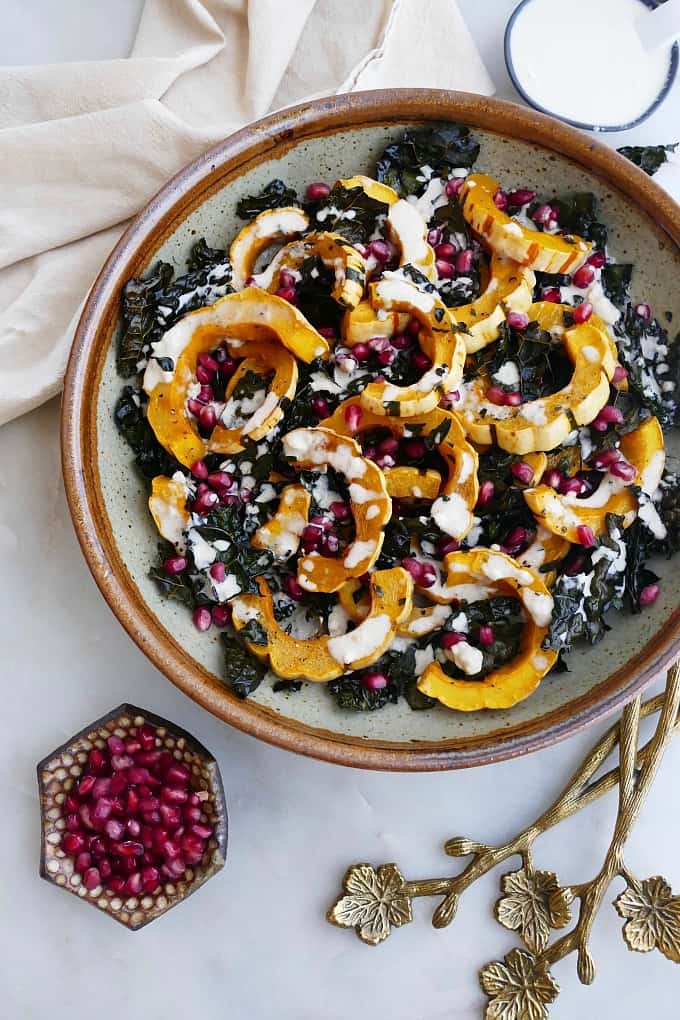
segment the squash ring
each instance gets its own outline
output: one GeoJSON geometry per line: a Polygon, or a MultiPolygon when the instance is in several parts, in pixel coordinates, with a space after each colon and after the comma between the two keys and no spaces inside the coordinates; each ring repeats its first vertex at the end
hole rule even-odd
{"type": "Polygon", "coordinates": [[[385,224],[387,235],[400,253],[400,266],[410,264],[420,271],[431,283],[438,279],[438,275],[435,263],[436,258],[434,250],[427,240],[428,227],[416,206],[403,199],[399,199],[396,203],[390,205],[385,224]]]}
{"type": "Polygon", "coordinates": [[[311,494],[301,484],[292,484],[284,487],[281,493],[279,505],[273,517],[259,528],[250,540],[253,547],[270,550],[277,561],[285,561],[297,552],[303,530],[307,524],[311,500],[311,494]]]}
{"type": "MultiPolygon", "coordinates": [[[[611,338],[607,332],[590,321],[564,329],[564,350],[574,366],[573,376],[567,386],[553,394],[518,406],[496,405],[484,399],[486,390],[485,381],[481,375],[463,387],[461,400],[454,409],[470,439],[479,444],[495,443],[506,451],[520,455],[538,451],[551,450],[559,446],[576,425],[590,424],[609,399],[609,381],[616,368],[611,338]]],[[[544,309],[547,302],[531,305],[528,315],[542,326],[554,314],[553,309],[569,310],[567,305],[544,309]]]]}
{"type": "Polygon", "coordinates": [[[467,353],[471,354],[485,347],[498,338],[501,324],[505,321],[508,312],[527,313],[532,303],[535,278],[533,271],[519,265],[515,262],[493,253],[490,262],[490,277],[482,294],[472,303],[456,307],[455,312],[456,319],[467,328],[464,338],[467,353]]]}
{"type": "Polygon", "coordinates": [[[664,438],[658,419],[650,416],[635,430],[622,436],[620,446],[622,454],[637,470],[637,477],[630,483],[625,483],[609,474],[604,477],[595,493],[585,499],[562,495],[550,486],[542,485],[524,491],[525,501],[539,522],[554,534],[574,543],[579,543],[578,527],[588,526],[596,536],[607,534],[607,514],[613,514],[623,517],[623,528],[629,527],[637,515],[638,503],[631,486],[639,486],[651,495],[660,482],[665,463],[664,438]]]}
{"type": "Polygon", "coordinates": [[[190,514],[186,507],[189,491],[186,479],[178,472],[171,478],[161,475],[154,477],[152,481],[152,492],[148,500],[148,506],[160,535],[178,549],[183,550],[185,546],[184,534],[190,522],[190,514]]]}
{"type": "Polygon", "coordinates": [[[347,347],[352,347],[359,343],[367,343],[371,338],[382,337],[390,338],[396,334],[402,332],[407,327],[410,317],[407,313],[399,312],[388,313],[384,318],[378,318],[376,311],[368,300],[362,300],[352,309],[346,312],[343,319],[342,330],[343,342],[347,347]]]}
{"type": "Polygon", "coordinates": [[[556,652],[541,647],[548,630],[553,603],[552,598],[540,576],[504,554],[485,549],[466,552],[454,552],[445,557],[449,585],[491,583],[493,590],[518,597],[525,610],[525,620],[519,654],[513,661],[492,671],[482,680],[469,679],[464,674],[459,678],[446,675],[437,661],[429,664],[417,682],[418,690],[436,699],[449,708],[461,711],[508,708],[529,696],[558,659],[556,652]]]}
{"type": "MultiPolygon", "coordinates": [[[[439,407],[426,414],[414,416],[408,419],[388,418],[363,410],[357,433],[376,428],[387,427],[400,436],[430,434],[449,422],[448,430],[436,448],[448,467],[448,476],[431,510],[438,526],[448,534],[453,534],[440,524],[454,515],[459,524],[452,536],[460,541],[473,526],[473,511],[478,499],[479,487],[477,473],[479,460],[477,453],[467,441],[464,432],[455,416],[439,407]]],[[[333,415],[323,420],[320,424],[340,435],[350,435],[345,412],[349,406],[356,403],[356,398],[348,398],[337,407],[333,415]]],[[[384,471],[389,492],[391,474],[402,469],[395,468],[384,471]]],[[[417,487],[424,484],[417,469],[403,469],[417,472],[417,487]]]]}
{"type": "Polygon", "coordinates": [[[362,406],[375,414],[395,417],[411,417],[432,411],[445,393],[455,389],[461,381],[466,353],[462,335],[456,331],[454,318],[440,299],[433,294],[422,290],[402,275],[386,273],[378,283],[371,285],[371,298],[373,306],[390,311],[405,311],[421,322],[420,344],[434,364],[416,383],[403,387],[384,382],[370,382],[359,396],[362,406]]]}
{"type": "Polygon", "coordinates": [[[332,298],[343,307],[353,309],[362,299],[366,282],[366,267],[363,255],[338,233],[319,232],[308,235],[281,248],[272,261],[261,273],[254,277],[255,283],[270,292],[279,289],[281,272],[285,269],[297,269],[307,258],[318,256],[326,267],[333,269],[335,274],[335,284],[331,294],[332,298]]]}
{"type": "Polygon", "coordinates": [[[551,273],[572,273],[583,264],[592,250],[592,244],[575,235],[571,241],[564,237],[526,228],[497,207],[493,199],[501,186],[486,174],[471,174],[465,180],[460,193],[463,216],[477,234],[482,237],[493,251],[533,270],[551,273]]]}
{"type": "Polygon", "coordinates": [[[350,504],[355,523],[355,538],[345,551],[342,559],[324,556],[315,552],[307,554],[298,561],[298,581],[306,591],[336,592],[349,578],[359,577],[371,569],[380,554],[384,537],[383,528],[391,516],[391,501],[387,491],[383,474],[376,464],[362,456],[360,447],[353,439],[339,435],[325,427],[295,429],[283,437],[283,452],[298,470],[329,466],[343,475],[349,484],[350,504]]]}
{"type": "Polygon", "coordinates": [[[340,179],[336,183],[345,189],[349,190],[360,187],[369,198],[390,206],[399,201],[399,196],[396,191],[389,186],[365,175],[355,175],[348,179],[340,179]]]}
{"type": "Polygon", "coordinates": [[[231,245],[229,257],[232,268],[232,284],[236,290],[241,290],[253,273],[258,256],[274,243],[285,241],[302,234],[309,228],[309,218],[303,209],[291,206],[264,210],[240,230],[231,245]]]}
{"type": "Polygon", "coordinates": [[[250,651],[261,659],[268,659],[270,667],[277,676],[286,679],[300,678],[318,682],[324,682],[337,678],[347,671],[365,668],[375,662],[388,648],[400,625],[411,613],[413,582],[407,571],[399,566],[388,570],[376,571],[370,578],[370,610],[366,618],[351,632],[333,637],[327,635],[305,640],[294,638],[280,628],[275,618],[271,593],[264,579],[259,579],[260,595],[240,595],[232,601],[234,627],[240,632],[250,620],[255,620],[265,629],[267,640],[265,645],[246,640],[246,644],[250,651]]]}

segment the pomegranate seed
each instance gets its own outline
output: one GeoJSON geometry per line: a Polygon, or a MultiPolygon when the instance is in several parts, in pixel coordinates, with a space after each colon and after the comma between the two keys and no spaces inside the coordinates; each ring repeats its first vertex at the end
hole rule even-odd
{"type": "Polygon", "coordinates": [[[573,311],[573,317],[574,323],[578,325],[582,324],[590,319],[593,313],[593,305],[589,302],[584,302],[575,307],[573,311]]]}
{"type": "Polygon", "coordinates": [[[499,386],[491,385],[486,391],[485,397],[490,402],[496,405],[505,405],[506,391],[499,386]]]}
{"type": "Polygon", "coordinates": [[[606,432],[608,429],[608,425],[605,421],[598,417],[590,423],[590,428],[598,432],[606,432]]]}
{"type": "Polygon", "coordinates": [[[85,797],[89,795],[95,786],[96,780],[95,775],[85,774],[81,778],[78,784],[78,795],[81,797],[85,797]]]}
{"type": "Polygon", "coordinates": [[[494,203],[498,209],[502,211],[506,209],[508,205],[508,198],[507,193],[500,189],[499,189],[494,196],[494,203]]]}
{"type": "Polygon", "coordinates": [[[188,804],[183,807],[182,812],[183,819],[187,825],[200,822],[202,813],[200,807],[188,804]]]}
{"type": "Polygon", "coordinates": [[[217,422],[217,416],[214,407],[207,405],[202,408],[199,416],[199,422],[202,428],[206,430],[211,431],[215,426],[217,422]]]}
{"type": "MultiPolygon", "coordinates": [[[[336,332],[335,327],[331,326],[318,326],[317,329],[321,336],[328,340],[336,340],[336,332]]],[[[292,279],[294,280],[294,276],[292,279]]]]}
{"type": "Polygon", "coordinates": [[[375,462],[380,469],[385,470],[392,468],[396,465],[396,459],[392,456],[388,454],[384,454],[377,457],[375,462]]]}
{"type": "Polygon", "coordinates": [[[107,845],[104,839],[100,836],[91,837],[89,843],[89,849],[94,859],[99,859],[106,855],[107,851],[107,845]]]}
{"type": "Polygon", "coordinates": [[[142,855],[144,852],[144,847],[142,843],[134,840],[125,840],[115,844],[115,847],[112,847],[115,853],[123,857],[134,857],[142,855]]]}
{"type": "Polygon", "coordinates": [[[618,449],[608,449],[596,454],[592,459],[592,467],[599,470],[602,469],[607,468],[615,462],[620,459],[622,455],[618,449]]]}
{"type": "Polygon", "coordinates": [[[563,481],[563,475],[557,468],[547,469],[541,480],[542,484],[549,486],[555,489],[559,489],[563,481]]]}
{"type": "Polygon", "coordinates": [[[201,402],[194,398],[187,400],[187,407],[189,411],[194,417],[199,418],[204,405],[201,402]]]}
{"type": "Polygon", "coordinates": [[[591,254],[587,260],[587,264],[591,265],[596,269],[601,268],[605,265],[606,261],[606,257],[604,253],[600,251],[596,251],[591,254]]]}
{"type": "Polygon", "coordinates": [[[503,402],[506,406],[520,406],[522,403],[522,394],[518,391],[514,391],[505,393],[505,398],[503,402]]]}
{"type": "Polygon", "coordinates": [[[378,445],[378,450],[380,453],[391,454],[395,454],[399,447],[399,441],[393,436],[389,436],[380,441],[378,445]]]}
{"type": "Polygon", "coordinates": [[[167,839],[160,848],[160,851],[166,861],[174,860],[181,855],[181,849],[178,843],[173,840],[167,839]]]}
{"type": "Polygon", "coordinates": [[[225,356],[220,359],[220,373],[223,378],[228,379],[234,374],[238,366],[238,361],[228,356],[225,351],[225,356]]]}
{"type": "Polygon", "coordinates": [[[487,505],[495,498],[495,485],[491,480],[487,480],[480,485],[477,506],[483,506],[487,505]]]}
{"type": "Polygon", "coordinates": [[[426,455],[427,450],[424,441],[418,438],[405,440],[402,447],[403,455],[410,460],[415,461],[422,460],[426,455]]]}
{"type": "Polygon", "coordinates": [[[528,189],[518,189],[507,194],[508,203],[513,206],[523,206],[535,200],[536,196],[536,192],[528,189]]]}
{"type": "Polygon", "coordinates": [[[141,750],[141,744],[136,739],[131,739],[126,742],[125,746],[126,750],[126,754],[133,755],[141,750]]]}
{"type": "Polygon", "coordinates": [[[560,493],[565,495],[571,493],[580,494],[584,493],[587,488],[587,486],[583,479],[572,477],[563,480],[559,487],[560,493]]]}
{"type": "Polygon", "coordinates": [[[529,485],[533,482],[534,476],[534,470],[528,463],[521,461],[511,465],[511,472],[516,479],[523,484],[529,485]]]}
{"type": "Polygon", "coordinates": [[[402,567],[408,571],[415,582],[419,584],[423,571],[423,566],[419,561],[412,557],[404,557],[401,562],[402,567]]]}
{"type": "Polygon", "coordinates": [[[397,351],[390,347],[382,351],[377,354],[377,361],[381,366],[386,367],[392,364],[396,356],[397,351]]]}
{"type": "Polygon", "coordinates": [[[84,803],[79,806],[78,812],[81,822],[86,829],[94,829],[89,804],[84,803]]]}
{"type": "Polygon", "coordinates": [[[436,583],[437,577],[437,573],[435,568],[428,564],[424,564],[423,566],[421,575],[418,584],[424,588],[430,588],[436,583]]]}
{"type": "Polygon", "coordinates": [[[559,287],[551,287],[542,289],[541,300],[546,302],[557,303],[561,303],[561,292],[559,287]]]}
{"type": "Polygon", "coordinates": [[[209,371],[214,374],[218,371],[219,366],[217,362],[210,354],[204,353],[200,353],[197,359],[198,363],[209,371]]]}
{"type": "Polygon", "coordinates": [[[85,838],[83,834],[79,832],[67,832],[63,837],[61,841],[61,847],[67,854],[76,854],[83,850],[85,843],[85,838]]]}
{"type": "Polygon", "coordinates": [[[101,770],[107,763],[107,757],[99,748],[94,748],[89,752],[88,761],[89,767],[94,770],[97,771],[101,770]]]}
{"type": "Polygon", "coordinates": [[[107,796],[109,794],[112,780],[109,778],[104,777],[96,779],[92,789],[92,795],[94,799],[107,796]]]}
{"type": "Polygon", "coordinates": [[[618,408],[612,405],[606,405],[599,411],[598,418],[601,420],[611,424],[621,424],[624,420],[623,412],[618,408]]]}
{"type": "Polygon", "coordinates": [[[447,197],[451,198],[456,196],[460,191],[463,185],[465,179],[461,177],[456,177],[447,181],[445,185],[445,193],[447,197]]]}
{"type": "Polygon", "coordinates": [[[510,531],[506,537],[506,545],[519,548],[528,543],[529,535],[527,529],[520,527],[516,527],[510,531]]]}
{"type": "Polygon", "coordinates": [[[168,767],[165,774],[166,781],[171,785],[187,785],[190,779],[190,772],[185,766],[178,763],[174,763],[168,767]]]}
{"type": "Polygon", "coordinates": [[[409,335],[415,339],[419,336],[421,328],[421,324],[418,319],[412,318],[407,325],[406,330],[409,335]]]}
{"type": "Polygon", "coordinates": [[[468,273],[472,269],[473,259],[473,253],[471,249],[463,249],[455,256],[455,268],[457,273],[468,273]]]}
{"type": "MultiPolygon", "coordinates": [[[[161,756],[161,751],[155,749],[153,750],[142,750],[135,755],[135,762],[139,765],[149,767],[157,764],[161,756]]],[[[152,742],[150,746],[153,747],[155,740],[154,732],[153,730],[150,738],[152,742]]],[[[147,743],[141,739],[141,733],[140,736],[140,742],[145,746],[148,744],[149,738],[145,738],[147,743]]]]}
{"type": "Polygon", "coordinates": [[[286,593],[289,597],[295,601],[300,601],[304,595],[304,591],[294,575],[286,575],[283,582],[283,586],[286,593]]]}
{"type": "Polygon", "coordinates": [[[349,520],[351,516],[351,512],[349,506],[345,503],[341,501],[333,501],[330,505],[330,511],[338,521],[345,522],[349,520]]]}
{"type": "Polygon", "coordinates": [[[213,834],[213,828],[206,824],[201,823],[192,825],[189,831],[196,836],[205,841],[210,839],[213,834]]]}
{"type": "Polygon", "coordinates": [[[447,555],[458,550],[460,544],[455,539],[446,537],[440,540],[437,547],[440,557],[443,558],[447,555]]]}
{"type": "Polygon", "coordinates": [[[363,416],[362,410],[358,404],[349,404],[344,411],[345,422],[350,432],[357,432],[360,426],[363,416]]]}
{"type": "Polygon", "coordinates": [[[436,227],[429,230],[427,234],[427,241],[431,246],[435,248],[440,244],[442,237],[442,228],[436,227]]]}
{"type": "Polygon", "coordinates": [[[142,890],[143,883],[141,874],[137,871],[135,871],[129,875],[125,883],[124,890],[124,894],[131,896],[137,896],[142,890]]]}
{"type": "Polygon", "coordinates": [[[483,647],[490,647],[494,642],[495,638],[493,628],[487,625],[482,625],[479,630],[478,638],[479,644],[483,647]]]}
{"type": "Polygon", "coordinates": [[[140,766],[133,766],[128,771],[128,778],[130,783],[135,784],[144,784],[149,780],[150,776],[148,769],[140,766]]]}
{"type": "Polygon", "coordinates": [[[202,494],[195,500],[193,510],[199,516],[207,516],[211,511],[218,504],[219,500],[218,494],[212,491],[209,491],[202,494]]]}
{"type": "Polygon", "coordinates": [[[157,867],[153,866],[147,866],[142,869],[141,874],[142,887],[145,892],[152,892],[160,885],[160,873],[157,867]]]}
{"type": "Polygon", "coordinates": [[[84,851],[77,854],[74,863],[74,868],[77,873],[81,874],[91,867],[92,861],[92,856],[88,851],[84,851]]]}
{"type": "Polygon", "coordinates": [[[371,671],[363,675],[361,679],[362,685],[366,690],[373,691],[381,690],[387,687],[389,682],[388,678],[384,673],[376,671],[371,671]]]}
{"type": "Polygon", "coordinates": [[[161,807],[163,803],[173,805],[181,805],[187,802],[189,795],[186,789],[180,787],[164,786],[161,795],[161,807]]]}
{"type": "Polygon", "coordinates": [[[621,458],[610,465],[609,470],[610,474],[627,482],[631,482],[634,481],[638,473],[636,468],[625,460],[626,459],[621,458]]]}
{"type": "Polygon", "coordinates": [[[374,352],[379,352],[388,349],[391,345],[389,338],[380,336],[373,337],[368,340],[367,344],[370,350],[374,352]]]}
{"type": "Polygon", "coordinates": [[[101,882],[100,872],[97,868],[91,867],[86,870],[83,875],[83,885],[89,892],[100,886],[101,882]]]}
{"type": "Polygon", "coordinates": [[[210,372],[205,368],[203,366],[199,365],[196,370],[196,378],[199,383],[204,384],[209,384],[214,377],[214,373],[210,372]]]}
{"type": "Polygon", "coordinates": [[[330,193],[330,187],[324,182],[317,181],[309,183],[306,188],[305,191],[306,198],[310,201],[319,201],[327,197],[330,193]]]}
{"type": "Polygon", "coordinates": [[[519,312],[509,312],[507,315],[506,320],[510,328],[517,330],[524,330],[528,326],[529,318],[527,314],[519,312]]]}
{"type": "Polygon", "coordinates": [[[649,606],[655,602],[659,596],[660,592],[660,586],[657,584],[651,584],[642,588],[639,599],[640,606],[643,607],[649,606]]]}
{"type": "Polygon", "coordinates": [[[441,643],[443,648],[449,649],[462,642],[467,641],[467,636],[464,634],[456,632],[448,632],[443,635],[441,643]]]}
{"type": "Polygon", "coordinates": [[[129,756],[122,754],[120,755],[113,755],[111,760],[112,766],[117,772],[125,770],[133,764],[133,759],[129,756]]]}
{"type": "Polygon", "coordinates": [[[311,403],[312,409],[317,417],[320,419],[328,417],[330,414],[330,407],[328,402],[325,398],[316,396],[312,399],[311,403]]]}
{"type": "Polygon", "coordinates": [[[76,813],[69,813],[65,819],[65,827],[67,832],[80,832],[80,819],[76,813]]]}
{"type": "Polygon", "coordinates": [[[165,560],[163,565],[165,573],[171,576],[179,575],[185,571],[188,565],[188,562],[184,556],[174,556],[165,560]]]}
{"type": "Polygon", "coordinates": [[[647,321],[651,320],[652,314],[650,305],[645,303],[640,303],[635,306],[635,311],[638,316],[647,321]]]}
{"type": "MultiPolygon", "coordinates": [[[[126,830],[129,836],[134,839],[138,839],[141,835],[142,827],[136,819],[132,818],[128,818],[126,825],[126,830]]],[[[112,838],[121,839],[122,833],[121,836],[115,837],[110,837],[112,838]]]]}
{"type": "Polygon", "coordinates": [[[534,222],[540,225],[545,225],[553,219],[554,219],[553,211],[554,211],[552,206],[548,204],[540,204],[530,215],[534,222]]]}
{"type": "Polygon", "coordinates": [[[379,239],[371,241],[368,247],[369,253],[379,262],[383,264],[389,262],[392,256],[393,252],[392,246],[386,241],[379,239]]]}
{"type": "Polygon", "coordinates": [[[109,858],[105,857],[99,862],[98,866],[100,874],[100,877],[103,882],[107,882],[112,876],[112,866],[109,858]]]}
{"type": "Polygon", "coordinates": [[[585,562],[584,558],[579,556],[574,559],[565,570],[565,573],[569,576],[575,576],[583,571],[585,566],[585,562]]]}
{"type": "Polygon", "coordinates": [[[621,365],[617,365],[613,373],[612,382],[616,384],[624,381],[628,377],[628,373],[626,369],[621,365]]]}
{"type": "Polygon", "coordinates": [[[207,482],[208,480],[209,485],[216,489],[227,489],[233,484],[233,477],[230,473],[223,471],[218,471],[208,475],[207,482]]]}
{"type": "Polygon", "coordinates": [[[576,530],[577,534],[577,540],[579,544],[587,548],[593,547],[596,543],[594,532],[588,525],[579,525],[576,530]]]}
{"type": "Polygon", "coordinates": [[[211,610],[204,606],[199,606],[194,610],[192,618],[195,628],[200,632],[204,632],[210,629],[212,622],[211,610]]]}
{"type": "Polygon", "coordinates": [[[215,399],[214,391],[211,385],[207,384],[202,384],[200,390],[196,398],[199,403],[206,404],[215,399]]]}
{"type": "Polygon", "coordinates": [[[126,827],[119,819],[109,818],[104,827],[104,831],[109,838],[116,841],[120,840],[126,831],[126,827]]]}
{"type": "Polygon", "coordinates": [[[179,810],[177,807],[167,804],[160,804],[160,813],[161,823],[170,830],[176,829],[181,823],[181,815],[179,810]]]}
{"type": "Polygon", "coordinates": [[[226,569],[224,563],[217,561],[210,566],[209,573],[211,578],[218,583],[222,583],[226,577],[226,569]]]}
{"type": "Polygon", "coordinates": [[[585,289],[592,283],[595,277],[595,270],[591,265],[585,264],[578,269],[572,276],[572,285],[580,289],[585,289]]]}
{"type": "Polygon", "coordinates": [[[458,250],[456,245],[449,242],[445,242],[437,245],[435,249],[435,253],[438,258],[443,260],[449,262],[454,258],[458,250]]]}
{"type": "Polygon", "coordinates": [[[354,357],[358,363],[365,363],[370,356],[370,347],[365,343],[360,342],[353,346],[352,351],[354,357]]]}
{"type": "Polygon", "coordinates": [[[454,268],[451,262],[438,258],[435,262],[435,267],[438,277],[442,279],[446,279],[452,277],[454,273],[454,268]]]}
{"type": "Polygon", "coordinates": [[[394,336],[391,341],[392,347],[398,350],[403,350],[411,348],[414,346],[415,340],[412,336],[407,333],[402,333],[394,336]]]}
{"type": "Polygon", "coordinates": [[[428,371],[432,365],[430,358],[422,351],[418,349],[413,351],[410,358],[411,363],[415,370],[421,372],[428,371]]]}
{"type": "Polygon", "coordinates": [[[212,622],[216,627],[221,628],[225,627],[231,620],[232,613],[230,605],[219,605],[212,608],[211,613],[212,622]]]}

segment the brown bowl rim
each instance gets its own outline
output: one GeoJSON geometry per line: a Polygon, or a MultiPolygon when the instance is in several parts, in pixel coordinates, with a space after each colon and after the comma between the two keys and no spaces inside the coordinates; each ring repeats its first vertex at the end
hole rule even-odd
{"type": "Polygon", "coordinates": [[[114,614],[143,652],[175,685],[217,717],[262,740],[305,755],[348,766],[393,771],[429,771],[478,766],[525,754],[556,743],[616,710],[659,675],[680,652],[680,608],[627,664],[569,704],[504,730],[479,736],[433,741],[393,742],[342,735],[304,724],[250,700],[240,701],[189,655],[158,622],[142,598],[119,555],[103,501],[97,464],[96,394],[124,280],[139,273],[179,220],[231,177],[309,137],[331,134],[349,127],[386,126],[451,119],[504,136],[525,140],[567,157],[621,193],[650,216],[675,245],[680,248],[680,207],[650,178],[619,154],[578,130],[542,114],[505,101],[466,93],[426,89],[392,89],[348,94],[319,99],[277,112],[236,132],[173,176],[128,226],[102,268],[90,292],[78,324],[66,372],[61,417],[62,466],[68,503],[76,534],[92,575],[114,614]]]}

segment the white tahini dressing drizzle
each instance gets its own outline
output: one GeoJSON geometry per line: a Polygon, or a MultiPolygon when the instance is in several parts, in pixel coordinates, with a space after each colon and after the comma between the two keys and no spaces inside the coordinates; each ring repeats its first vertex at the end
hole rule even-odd
{"type": "Polygon", "coordinates": [[[391,622],[388,614],[380,614],[376,616],[369,616],[352,631],[343,635],[329,638],[327,647],[330,654],[337,662],[345,665],[355,662],[373,654],[384,642],[391,630],[391,622]]]}

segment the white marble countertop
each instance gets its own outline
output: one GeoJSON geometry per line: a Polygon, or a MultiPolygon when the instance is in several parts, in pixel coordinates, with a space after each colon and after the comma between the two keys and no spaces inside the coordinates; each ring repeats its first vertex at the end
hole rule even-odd
{"type": "MultiPolygon", "coordinates": [[[[127,638],[98,593],[78,549],[63,495],[59,464],[58,401],[0,429],[0,639],[4,701],[0,723],[0,1016],[9,1020],[70,1020],[74,1018],[168,1020],[271,1020],[346,1020],[350,1017],[388,1017],[393,1020],[476,1020],[484,1003],[475,977],[480,966],[518,944],[491,917],[499,875],[488,876],[465,894],[453,926],[437,933],[429,924],[431,901],[417,902],[414,923],[397,931],[381,949],[366,948],[349,932],[332,928],[323,920],[346,866],[357,861],[398,862],[408,878],[435,876],[457,866],[440,851],[445,839],[457,833],[499,843],[535,814],[556,793],[603,726],[530,758],[461,773],[406,776],[364,773],[310,761],[267,746],[220,723],[171,686],[127,638]],[[78,728],[126,699],[182,723],[214,752],[222,768],[230,809],[230,842],[227,868],[191,900],[135,936],[37,878],[39,832],[34,763],[78,728]]],[[[134,35],[142,0],[58,0],[3,0],[0,62],[14,64],[125,56],[134,35]]],[[[609,905],[610,894],[591,939],[599,976],[591,990],[578,985],[573,957],[554,968],[563,991],[550,1013],[555,1020],[616,1014],[619,1020],[676,1013],[680,973],[658,954],[628,954],[620,937],[621,921],[609,905]]],[[[676,809],[680,740],[671,748],[629,848],[629,865],[639,877],[663,873],[680,889],[680,814],[676,809]]],[[[536,848],[539,865],[558,870],[564,882],[586,880],[598,869],[610,837],[615,805],[610,797],[541,840],[536,848]]],[[[514,0],[458,0],[502,97],[515,98],[502,60],[502,32],[514,0]]],[[[661,109],[625,140],[645,142],[678,140],[680,84],[661,109]]]]}

